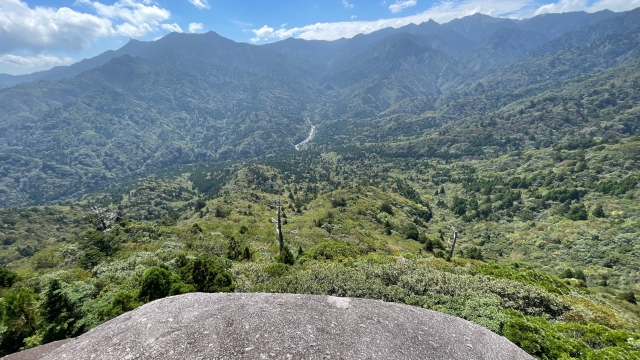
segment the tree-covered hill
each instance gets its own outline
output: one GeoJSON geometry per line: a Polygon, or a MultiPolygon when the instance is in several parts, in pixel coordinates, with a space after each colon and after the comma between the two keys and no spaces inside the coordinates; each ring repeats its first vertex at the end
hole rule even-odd
{"type": "MultiPolygon", "coordinates": [[[[569,135],[584,116],[571,110],[571,100],[551,94],[555,87],[572,87],[565,82],[585,82],[584,77],[605,78],[606,70],[637,56],[637,30],[627,32],[636,11],[597,21],[592,16],[588,28],[576,32],[558,31],[557,52],[529,57],[526,52],[547,38],[538,32],[528,33],[481,16],[459,20],[469,29],[477,28],[478,34],[500,27],[478,41],[477,46],[464,45],[464,33],[448,36],[462,25],[429,23],[402,29],[391,29],[336,42],[287,41],[267,47],[238,44],[212,33],[200,35],[172,34],[153,43],[132,42],[120,51],[137,57],[124,55],[70,79],[18,85],[0,92],[0,125],[4,130],[0,138],[0,155],[4,159],[1,204],[5,206],[44,203],[105,187],[113,181],[127,180],[174,165],[266,156],[293,149],[293,144],[303,139],[310,128],[307,121],[332,123],[339,128],[356,126],[357,134],[334,133],[328,144],[344,144],[369,138],[436,137],[426,153],[459,144],[464,148],[469,141],[462,139],[488,126],[501,128],[492,132],[492,137],[513,138],[512,150],[529,141],[547,144],[569,135]],[[545,105],[552,98],[561,107],[551,116],[562,121],[545,126],[554,133],[545,132],[531,121],[542,120],[535,104],[545,105]],[[594,40],[587,44],[571,48],[576,41],[586,30],[594,40]],[[474,73],[474,69],[517,60],[514,64],[474,73]],[[534,130],[521,132],[524,118],[534,130]],[[322,66],[304,64],[311,57],[322,66]]],[[[620,125],[629,134],[635,133],[633,121],[617,119],[604,130],[590,130],[593,136],[618,136],[620,125]]],[[[633,113],[634,96],[623,90],[625,113],[633,113]]],[[[479,146],[496,146],[503,140],[485,140],[479,146]]],[[[596,111],[607,108],[600,98],[596,111]]],[[[615,109],[621,105],[608,99],[615,109]]],[[[575,86],[563,92],[575,93],[575,86]]],[[[536,31],[531,24],[526,31],[536,31]]],[[[593,123],[602,117],[591,117],[593,123]]]]}
{"type": "Polygon", "coordinates": [[[618,78],[632,73],[638,53],[638,31],[633,25],[639,10],[624,13],[566,14],[567,23],[560,22],[558,17],[539,17],[521,22],[476,15],[443,24],[427,22],[331,42],[290,40],[264,46],[236,43],[212,32],[205,34],[171,34],[155,42],[132,41],[124,47],[68,69],[75,76],[22,84],[0,91],[0,155],[1,159],[0,206],[50,203],[62,199],[76,198],[81,194],[178,165],[256,158],[294,150],[293,145],[307,137],[311,124],[323,124],[333,138],[317,139],[329,146],[389,139],[429,138],[429,145],[417,153],[430,154],[460,153],[465,156],[487,155],[486,147],[501,147],[507,150],[526,148],[530,142],[544,147],[571,136],[577,126],[586,136],[618,136],[635,133],[633,81],[615,80],[623,89],[598,96],[577,93],[582,85],[592,86],[615,73],[618,78]],[[609,124],[600,124],[605,116],[609,124]]]}
{"type": "Polygon", "coordinates": [[[61,205],[0,210],[0,261],[4,264],[1,308],[3,330],[1,348],[4,353],[79,334],[111,318],[157,298],[194,291],[251,291],[320,294],[380,299],[432,309],[468,319],[501,334],[537,358],[633,358],[638,356],[640,310],[635,303],[639,283],[637,258],[640,252],[636,234],[640,214],[636,199],[639,194],[638,137],[562,142],[552,147],[514,152],[487,160],[442,161],[434,158],[412,157],[394,149],[403,143],[386,143],[383,149],[364,146],[335,147],[325,151],[307,150],[255,161],[177,168],[164,175],[145,178],[113,190],[89,194],[80,202],[61,205]],[[285,249],[279,252],[275,223],[277,201],[281,201],[285,249]],[[451,226],[460,234],[453,258],[449,258],[451,226]],[[100,207],[107,225],[97,219],[94,207],[100,207]],[[19,307],[27,310],[21,318],[9,310],[19,307]]]}

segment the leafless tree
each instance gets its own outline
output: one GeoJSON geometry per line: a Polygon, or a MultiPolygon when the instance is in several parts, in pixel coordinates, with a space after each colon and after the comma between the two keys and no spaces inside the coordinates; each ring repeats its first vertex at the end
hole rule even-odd
{"type": "Polygon", "coordinates": [[[452,225],[453,235],[453,241],[450,237],[448,240],[448,242],[451,247],[450,251],[449,258],[452,258],[453,256],[454,250],[458,237],[458,233],[454,227],[452,225]]]}
{"type": "Polygon", "coordinates": [[[103,232],[109,232],[111,226],[117,217],[115,211],[108,211],[100,207],[95,206],[91,208],[91,212],[97,216],[94,222],[100,226],[103,232]]]}
{"type": "Polygon", "coordinates": [[[277,219],[271,219],[272,222],[276,224],[277,232],[278,232],[279,248],[280,252],[282,252],[284,248],[284,242],[282,229],[281,214],[282,208],[280,198],[278,198],[277,204],[271,206],[277,208],[277,219]]]}

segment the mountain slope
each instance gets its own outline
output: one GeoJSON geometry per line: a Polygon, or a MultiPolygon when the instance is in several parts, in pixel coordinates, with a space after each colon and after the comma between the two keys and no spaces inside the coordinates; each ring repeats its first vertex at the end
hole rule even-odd
{"type": "Polygon", "coordinates": [[[46,201],[105,186],[112,181],[178,164],[260,156],[292,148],[295,143],[305,138],[308,130],[304,114],[318,97],[303,71],[288,65],[282,55],[270,50],[213,38],[193,37],[193,42],[187,43],[182,39],[174,40],[183,43],[182,51],[172,45],[149,48],[145,55],[158,61],[122,56],[74,78],[56,82],[46,81],[35,84],[24,84],[0,92],[0,108],[4,108],[0,122],[6,131],[0,134],[0,153],[6,160],[2,166],[11,173],[19,167],[31,168],[30,175],[17,180],[4,181],[3,205],[46,201]],[[210,49],[199,58],[193,54],[203,41],[210,49]]]}
{"type": "Polygon", "coordinates": [[[339,96],[337,109],[333,116],[346,115],[360,118],[374,116],[378,113],[387,109],[394,104],[411,97],[436,95],[440,94],[440,86],[459,77],[465,69],[455,59],[439,51],[426,47],[421,46],[413,40],[413,36],[406,34],[400,34],[385,39],[377,43],[367,51],[334,69],[325,78],[325,87],[330,86],[339,96]]]}
{"type": "MultiPolygon", "coordinates": [[[[2,206],[42,203],[70,197],[120,181],[183,164],[269,156],[284,151],[293,151],[293,145],[306,137],[311,125],[326,122],[336,126],[335,139],[326,140],[329,146],[393,136],[408,138],[440,134],[425,151],[445,158],[455,154],[444,148],[467,142],[456,136],[445,136],[452,125],[458,135],[475,133],[474,123],[490,115],[518,119],[509,109],[522,107],[522,101],[538,101],[537,95],[583,76],[588,77],[639,57],[640,39],[638,29],[628,30],[639,11],[633,11],[617,16],[607,13],[591,16],[575,15],[578,19],[558,33],[582,23],[592,24],[580,31],[559,36],[559,51],[532,55],[547,39],[541,34],[518,29],[522,23],[476,15],[445,25],[429,22],[333,42],[289,40],[263,47],[236,43],[211,32],[206,34],[171,34],[150,44],[133,41],[120,50],[136,56],[124,55],[69,79],[23,84],[0,91],[0,155],[6,160],[2,166],[2,206]],[[591,34],[586,44],[570,46],[583,32],[591,34]],[[479,44],[458,34],[477,32],[479,44]],[[464,64],[477,68],[492,66],[489,70],[474,71],[464,64]]],[[[499,144],[512,140],[510,150],[528,144],[512,126],[499,130],[506,138],[481,139],[464,154],[486,156],[481,144],[499,144]]],[[[551,127],[564,129],[553,137],[535,133],[536,141],[555,141],[569,135],[574,127],[555,124],[551,127]]],[[[636,129],[620,116],[614,123],[628,130],[614,134],[633,134],[636,129]]],[[[611,133],[599,129],[592,133],[611,133]]]]}
{"type": "Polygon", "coordinates": [[[580,12],[571,12],[552,14],[553,13],[539,15],[529,19],[524,20],[518,25],[521,29],[540,33],[550,38],[558,37],[566,33],[572,32],[589,25],[594,25],[605,20],[619,16],[621,14],[607,10],[603,10],[594,13],[580,12]]]}

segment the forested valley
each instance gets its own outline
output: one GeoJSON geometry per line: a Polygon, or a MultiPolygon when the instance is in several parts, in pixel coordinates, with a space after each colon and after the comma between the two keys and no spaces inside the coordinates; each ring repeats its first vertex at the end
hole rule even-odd
{"type": "Polygon", "coordinates": [[[87,60],[94,66],[77,72],[73,65],[0,90],[0,356],[78,335],[155,299],[192,292],[260,292],[314,294],[374,299],[431,309],[469,320],[503,336],[538,359],[640,359],[640,203],[640,10],[623,13],[564,13],[517,21],[475,15],[443,24],[431,22],[328,42],[291,39],[260,46],[236,43],[215,34],[171,34],[150,44],[133,40],[115,53],[87,60]],[[279,246],[276,222],[280,206],[283,247],[279,246]]]}

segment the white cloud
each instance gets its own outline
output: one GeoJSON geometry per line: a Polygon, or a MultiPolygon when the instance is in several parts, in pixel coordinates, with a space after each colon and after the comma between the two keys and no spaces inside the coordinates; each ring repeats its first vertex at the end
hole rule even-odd
{"type": "MultiPolygon", "coordinates": [[[[489,15],[494,17],[523,18],[529,18],[535,15],[551,12],[582,11],[593,12],[605,9],[616,11],[625,11],[640,7],[640,0],[597,0],[589,5],[590,0],[562,0],[541,6],[539,0],[442,0],[427,10],[414,15],[370,21],[353,21],[326,23],[319,23],[288,29],[283,27],[277,30],[266,25],[259,29],[252,30],[255,36],[249,40],[255,43],[262,41],[277,40],[293,37],[309,40],[333,40],[341,38],[350,38],[358,34],[365,34],[389,27],[401,27],[411,23],[418,24],[431,20],[442,23],[478,13],[489,15]]],[[[397,0],[389,8],[406,3],[416,4],[417,0],[397,0]]],[[[383,0],[381,5],[387,3],[383,0]]]]}
{"type": "Polygon", "coordinates": [[[357,17],[357,15],[352,15],[351,18],[352,21],[356,19],[357,17]]]}
{"type": "Polygon", "coordinates": [[[194,23],[190,23],[188,29],[189,27],[189,32],[192,33],[200,32],[204,29],[204,25],[202,23],[198,23],[192,22],[194,23]]]}
{"type": "Polygon", "coordinates": [[[17,73],[40,70],[53,66],[70,64],[73,60],[69,57],[59,57],[40,54],[46,51],[61,52],[79,51],[87,48],[92,42],[104,37],[117,36],[139,37],[163,29],[171,31],[182,31],[177,24],[161,24],[172,16],[170,11],[160,7],[152,0],[108,0],[113,3],[110,6],[99,1],[87,0],[76,0],[74,6],[90,6],[90,11],[65,7],[58,8],[43,6],[30,7],[24,0],[0,0],[0,63],[2,70],[17,73]]]}
{"type": "Polygon", "coordinates": [[[42,54],[35,56],[25,57],[10,54],[6,54],[0,57],[0,63],[13,67],[34,69],[39,68],[48,68],[56,66],[67,65],[74,63],[73,59],[69,57],[60,58],[55,56],[42,54]]]}
{"type": "Polygon", "coordinates": [[[405,9],[417,5],[417,0],[396,0],[396,3],[392,4],[389,6],[389,10],[393,13],[397,13],[401,12],[405,9]]]}
{"type": "Polygon", "coordinates": [[[188,1],[199,9],[210,9],[210,7],[207,0],[190,0],[188,1]]]}
{"type": "Polygon", "coordinates": [[[121,20],[125,22],[116,26],[115,30],[118,35],[133,37],[143,36],[157,29],[162,21],[169,19],[172,16],[169,10],[151,4],[150,0],[143,0],[139,2],[132,0],[120,0],[111,5],[106,5],[97,1],[83,0],[78,0],[77,3],[82,3],[92,6],[100,17],[112,20],[121,20]]]}
{"type": "Polygon", "coordinates": [[[21,0],[0,0],[0,54],[22,49],[37,52],[47,49],[56,51],[63,50],[80,50],[88,46],[91,41],[101,37],[109,36],[114,34],[111,21],[95,15],[78,12],[66,7],[59,8],[39,7],[31,8],[21,0]]]}
{"type": "Polygon", "coordinates": [[[572,11],[583,10],[588,5],[586,0],[561,0],[556,3],[552,3],[541,6],[535,13],[536,15],[546,13],[559,13],[572,11]]]}
{"type": "Polygon", "coordinates": [[[174,24],[161,24],[161,28],[164,30],[172,32],[184,33],[180,26],[176,23],[172,23],[174,24]]]}
{"type": "Polygon", "coordinates": [[[318,23],[289,29],[283,28],[276,30],[266,25],[260,29],[251,30],[256,36],[250,40],[255,43],[260,41],[296,37],[309,40],[335,40],[343,37],[350,38],[358,34],[367,34],[388,27],[401,27],[411,23],[418,24],[425,22],[431,19],[441,23],[477,13],[481,13],[496,17],[517,17],[531,15],[536,7],[536,0],[465,0],[461,1],[445,1],[438,3],[427,10],[414,15],[371,21],[354,21],[327,23],[318,23]],[[523,13],[523,9],[529,12],[523,13]]]}
{"type": "Polygon", "coordinates": [[[354,4],[350,3],[346,0],[342,0],[342,4],[343,4],[345,8],[354,8],[354,4]]]}
{"type": "MultiPolygon", "coordinates": [[[[261,28],[252,30],[256,38],[252,38],[251,41],[255,43],[260,41],[263,39],[268,39],[276,36],[281,38],[290,37],[294,35],[288,36],[284,36],[284,37],[277,35],[275,29],[266,25],[261,28]]],[[[282,28],[277,31],[287,31],[283,26],[282,28]]]]}
{"type": "Polygon", "coordinates": [[[626,11],[640,7],[640,0],[598,0],[591,4],[590,6],[587,0],[560,0],[555,3],[551,3],[541,6],[535,11],[534,15],[537,15],[547,13],[558,13],[574,11],[581,11],[594,12],[606,9],[614,11],[626,11]]]}

